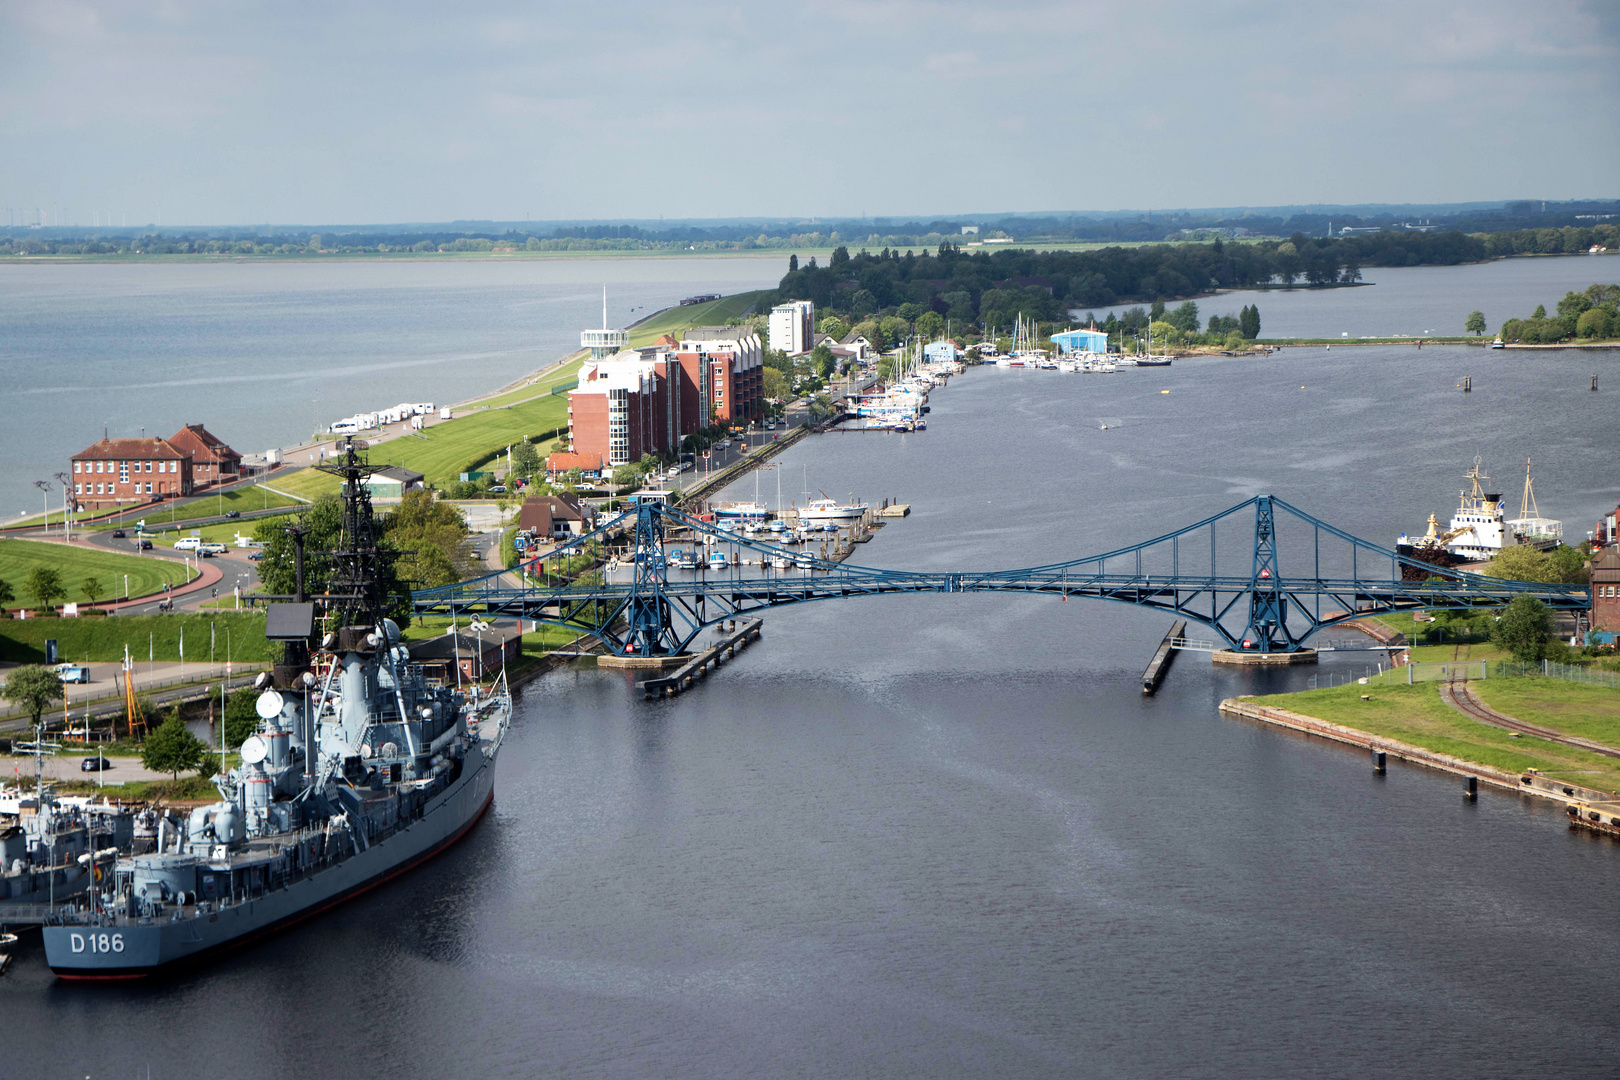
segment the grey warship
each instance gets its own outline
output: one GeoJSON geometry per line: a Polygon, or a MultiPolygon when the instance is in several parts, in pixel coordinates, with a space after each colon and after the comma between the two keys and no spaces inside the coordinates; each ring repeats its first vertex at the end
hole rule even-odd
{"type": "Polygon", "coordinates": [[[47,963],[60,979],[138,980],[251,943],[383,883],[451,846],[474,827],[493,802],[496,760],[512,715],[504,672],[486,692],[446,685],[409,660],[398,626],[384,615],[383,576],[390,553],[379,548],[366,478],[371,471],[351,442],[337,460],[321,467],[343,479],[342,542],[330,556],[332,571],[325,596],[304,597],[301,546],[298,594],[267,609],[266,637],[283,642],[283,661],[260,678],[259,730],[242,744],[242,766],[214,779],[222,798],[181,818],[160,817],[153,850],[118,858],[104,885],[52,913],[42,930],[47,963]],[[315,642],[315,600],[336,615],[335,628],[315,642]]]}

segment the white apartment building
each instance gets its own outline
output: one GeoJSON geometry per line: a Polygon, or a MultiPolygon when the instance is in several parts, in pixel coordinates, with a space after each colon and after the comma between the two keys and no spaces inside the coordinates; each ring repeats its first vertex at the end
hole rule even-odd
{"type": "Polygon", "coordinates": [[[768,318],[769,348],[785,352],[792,357],[811,351],[814,331],[814,306],[812,302],[804,300],[786,302],[773,308],[768,318]]]}

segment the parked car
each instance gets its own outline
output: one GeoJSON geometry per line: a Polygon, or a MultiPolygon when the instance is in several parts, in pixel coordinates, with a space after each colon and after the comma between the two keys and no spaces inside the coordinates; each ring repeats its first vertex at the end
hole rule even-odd
{"type": "Polygon", "coordinates": [[[89,669],[82,665],[71,663],[60,663],[53,670],[60,680],[65,683],[87,683],[91,682],[89,669]]]}
{"type": "Polygon", "coordinates": [[[507,492],[507,488],[503,485],[496,484],[492,486],[488,489],[491,494],[503,494],[507,492]]]}
{"type": "Polygon", "coordinates": [[[236,519],[241,517],[241,511],[233,509],[225,512],[224,516],[228,519],[236,519]]]}
{"type": "Polygon", "coordinates": [[[121,539],[126,537],[126,533],[124,529],[114,529],[111,534],[112,538],[121,539]]]}
{"type": "Polygon", "coordinates": [[[112,768],[112,761],[98,755],[96,756],[83,758],[81,762],[81,772],[94,772],[103,771],[112,768]]]}

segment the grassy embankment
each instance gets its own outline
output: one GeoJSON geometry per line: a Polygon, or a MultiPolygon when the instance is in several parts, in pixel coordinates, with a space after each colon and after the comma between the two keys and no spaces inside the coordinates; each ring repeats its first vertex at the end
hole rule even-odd
{"type": "Polygon", "coordinates": [[[204,663],[208,660],[211,623],[215,628],[214,660],[222,664],[227,658],[227,630],[231,660],[246,663],[264,662],[280,657],[279,646],[264,638],[263,610],[201,614],[144,615],[91,618],[0,620],[0,660],[22,663],[44,663],[44,641],[49,638],[57,639],[59,656],[66,661],[93,662],[122,660],[126,644],[131,654],[144,662],[149,658],[163,662],[178,662],[181,633],[186,638],[188,662],[204,663]]]}
{"type": "MultiPolygon", "coordinates": [[[[373,465],[398,465],[423,473],[429,483],[441,487],[455,483],[462,472],[476,470],[514,442],[566,426],[567,393],[551,393],[552,389],[578,377],[579,360],[550,370],[531,383],[475,403],[478,411],[433,425],[423,431],[373,445],[368,455],[373,465]]],[[[650,344],[664,333],[678,334],[693,325],[720,324],[747,311],[760,293],[750,291],[703,304],[668,309],[637,325],[630,333],[632,345],[650,344]]],[[[339,490],[337,479],[312,468],[273,480],[272,486],[283,492],[310,499],[339,490]]],[[[552,445],[549,439],[538,447],[543,455],[552,445]]]]}
{"type": "MultiPolygon", "coordinates": [[[[1440,698],[1437,683],[1352,685],[1254,698],[1255,703],[1296,712],[1350,728],[1508,771],[1533,768],[1551,776],[1608,791],[1620,791],[1620,760],[1528,736],[1512,737],[1509,732],[1480,723],[1447,706],[1440,698]]],[[[1620,745],[1620,691],[1533,676],[1470,681],[1469,686],[1483,701],[1500,712],[1543,727],[1613,745],[1620,745]]]]}
{"type": "Polygon", "coordinates": [[[124,596],[124,577],[128,574],[128,593],[132,598],[159,590],[165,582],[178,585],[189,581],[184,564],[161,559],[79,548],[60,544],[18,539],[0,539],[0,578],[11,586],[17,598],[8,607],[33,607],[33,599],[26,595],[25,583],[29,572],[37,566],[57,568],[66,593],[66,602],[87,602],[90,598],[83,592],[82,583],[88,577],[98,578],[103,590],[99,600],[106,601],[124,596]]]}

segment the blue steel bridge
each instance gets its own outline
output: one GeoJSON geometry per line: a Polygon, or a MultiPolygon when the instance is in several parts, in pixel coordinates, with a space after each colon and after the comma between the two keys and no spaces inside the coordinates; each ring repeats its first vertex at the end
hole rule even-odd
{"type": "Polygon", "coordinates": [[[523,565],[534,584],[513,584],[513,572],[500,572],[413,593],[414,610],[420,615],[515,616],[594,635],[614,654],[648,656],[682,653],[708,625],[774,607],[818,601],[919,593],[1007,593],[1101,600],[1150,608],[1205,625],[1232,651],[1260,653],[1297,651],[1319,630],[1366,615],[1399,610],[1501,608],[1518,595],[1533,595],[1555,610],[1584,610],[1588,605],[1585,586],[1520,582],[1449,570],[1437,579],[1435,566],[1366,542],[1270,495],[1263,494],[1182,529],[1113,551],[1022,569],[983,571],[907,571],[851,565],[778,546],[767,535],[743,536],[662,504],[645,504],[523,565]],[[623,580],[564,581],[545,567],[613,537],[628,545],[623,580]],[[698,549],[699,570],[677,570],[667,566],[667,554],[686,544],[698,549]],[[732,557],[726,570],[706,570],[702,548],[718,544],[732,557]]]}

